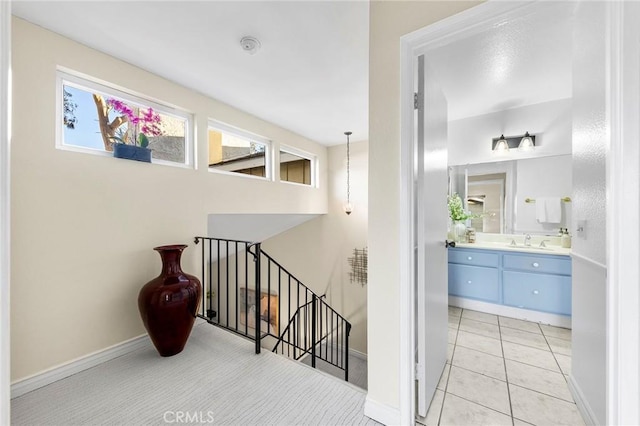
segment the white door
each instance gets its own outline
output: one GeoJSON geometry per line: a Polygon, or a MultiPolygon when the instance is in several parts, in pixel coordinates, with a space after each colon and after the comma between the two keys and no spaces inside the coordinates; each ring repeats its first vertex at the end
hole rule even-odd
{"type": "Polygon", "coordinates": [[[446,362],[447,348],[448,295],[447,250],[445,246],[448,220],[447,205],[448,174],[447,161],[447,104],[443,92],[423,55],[418,60],[418,80],[417,139],[415,143],[416,165],[415,198],[416,236],[416,303],[417,361],[416,378],[418,382],[417,403],[418,415],[425,417],[446,362]]]}

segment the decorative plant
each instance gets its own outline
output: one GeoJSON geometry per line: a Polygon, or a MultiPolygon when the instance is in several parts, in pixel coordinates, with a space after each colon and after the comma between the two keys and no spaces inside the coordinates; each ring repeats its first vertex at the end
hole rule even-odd
{"type": "Polygon", "coordinates": [[[473,214],[465,210],[464,209],[462,201],[460,197],[457,193],[453,193],[452,195],[448,196],[448,204],[449,214],[450,218],[454,221],[465,221],[469,219],[479,218],[484,216],[481,214],[473,214]]]}
{"type": "Polygon", "coordinates": [[[160,136],[162,132],[159,126],[161,122],[161,118],[159,114],[155,113],[150,106],[146,112],[137,115],[132,108],[125,103],[116,99],[111,98],[106,101],[107,105],[115,111],[119,113],[123,123],[115,130],[116,135],[109,137],[119,143],[137,145],[144,148],[148,147],[149,141],[148,136],[160,136]],[[128,122],[127,130],[123,129],[121,125],[128,122]]]}

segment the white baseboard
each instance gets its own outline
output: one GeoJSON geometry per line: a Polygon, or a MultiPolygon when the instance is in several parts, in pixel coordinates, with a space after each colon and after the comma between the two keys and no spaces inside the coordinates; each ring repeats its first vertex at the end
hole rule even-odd
{"type": "Polygon", "coordinates": [[[147,334],[145,334],[107,348],[76,359],[28,377],[17,381],[11,384],[11,399],[15,398],[42,387],[80,372],[121,356],[138,349],[148,346],[151,342],[147,334]]]}
{"type": "Polygon", "coordinates": [[[595,426],[599,424],[594,413],[577,383],[575,381],[572,375],[570,374],[568,384],[569,390],[573,397],[579,411],[583,419],[587,425],[595,426]]]}
{"type": "Polygon", "coordinates": [[[393,425],[401,425],[401,419],[400,410],[378,402],[367,396],[364,407],[364,415],[378,422],[388,426],[393,425]]]}
{"type": "Polygon", "coordinates": [[[449,305],[467,309],[480,311],[507,317],[541,323],[564,328],[571,328],[571,317],[562,315],[541,312],[490,303],[464,298],[453,296],[449,296],[449,305]]]}
{"type": "Polygon", "coordinates": [[[349,354],[355,358],[361,359],[362,360],[367,361],[367,354],[361,352],[353,349],[349,349],[349,354]]]}

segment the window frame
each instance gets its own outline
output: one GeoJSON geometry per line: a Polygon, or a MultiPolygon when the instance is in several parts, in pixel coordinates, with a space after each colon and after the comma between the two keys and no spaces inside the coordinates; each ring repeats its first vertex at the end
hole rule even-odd
{"type": "Polygon", "coordinates": [[[146,108],[151,107],[161,114],[185,121],[185,145],[184,149],[185,157],[184,163],[152,158],[152,164],[166,165],[174,167],[196,169],[195,155],[194,126],[194,115],[186,110],[170,104],[91,76],[58,66],[56,70],[56,132],[55,145],[56,149],[102,156],[113,157],[113,153],[105,150],[66,144],[64,140],[63,109],[63,86],[68,86],[91,93],[98,93],[104,96],[113,96],[140,107],[146,108]]]}
{"type": "Polygon", "coordinates": [[[286,145],[281,145],[279,149],[278,156],[278,171],[280,168],[281,163],[280,158],[280,152],[284,152],[310,161],[310,177],[311,181],[310,184],[306,184],[302,183],[283,180],[281,176],[279,177],[279,181],[283,183],[288,184],[297,185],[309,188],[318,188],[318,159],[317,155],[286,145]]]}
{"type": "Polygon", "coordinates": [[[256,142],[265,145],[265,177],[232,171],[222,170],[209,166],[207,161],[207,168],[209,172],[233,176],[238,176],[244,178],[256,179],[266,181],[274,181],[273,150],[273,144],[271,140],[265,137],[239,128],[217,120],[212,119],[208,119],[207,132],[207,159],[209,158],[209,131],[212,130],[232,135],[233,136],[251,142],[256,142]]]}

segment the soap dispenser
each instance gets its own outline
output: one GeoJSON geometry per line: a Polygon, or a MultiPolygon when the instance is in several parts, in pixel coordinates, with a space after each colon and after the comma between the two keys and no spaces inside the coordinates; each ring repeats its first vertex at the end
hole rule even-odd
{"type": "Polygon", "coordinates": [[[568,232],[568,229],[564,228],[563,233],[561,239],[561,246],[564,248],[571,248],[571,237],[568,232]]]}

